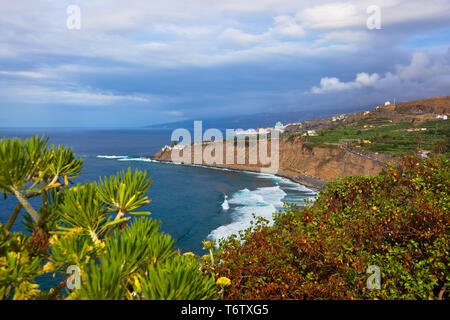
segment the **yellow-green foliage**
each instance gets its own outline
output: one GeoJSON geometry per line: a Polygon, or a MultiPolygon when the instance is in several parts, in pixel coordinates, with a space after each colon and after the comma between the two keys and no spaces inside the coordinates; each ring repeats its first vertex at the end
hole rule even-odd
{"type": "Polygon", "coordinates": [[[213,274],[201,271],[201,265],[196,257],[182,256],[174,247],[174,241],[169,235],[159,232],[160,223],[149,218],[141,217],[130,221],[132,215],[147,215],[151,213],[136,211],[150,202],[147,197],[151,182],[146,172],[134,171],[122,172],[113,177],[101,179],[99,183],[88,183],[71,186],[72,180],[81,173],[82,162],[67,147],[48,147],[46,139],[35,136],[30,139],[0,139],[0,192],[17,197],[18,203],[7,224],[0,227],[0,299],[201,299],[215,299],[220,295],[213,274]],[[35,281],[36,276],[60,273],[64,279],[59,285],[48,292],[41,291],[35,281]],[[32,235],[9,232],[22,208],[26,211],[24,223],[32,235]],[[67,273],[68,268],[75,266],[79,271],[79,288],[67,288],[65,279],[74,280],[67,273]],[[41,200],[40,208],[34,208],[27,199],[38,196],[41,200]]]}

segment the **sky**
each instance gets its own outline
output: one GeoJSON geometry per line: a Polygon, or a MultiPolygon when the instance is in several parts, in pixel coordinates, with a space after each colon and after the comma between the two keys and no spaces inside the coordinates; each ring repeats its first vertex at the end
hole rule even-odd
{"type": "Polygon", "coordinates": [[[368,1],[276,0],[95,0],[0,0],[0,126],[43,127],[53,126],[80,127],[136,127],[180,120],[255,114],[266,112],[280,113],[307,110],[333,109],[371,107],[388,101],[398,101],[450,94],[450,0],[372,0],[368,1]]]}

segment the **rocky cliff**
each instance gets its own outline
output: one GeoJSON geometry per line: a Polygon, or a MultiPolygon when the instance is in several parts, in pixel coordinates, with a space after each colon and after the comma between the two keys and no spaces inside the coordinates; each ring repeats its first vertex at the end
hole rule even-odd
{"type": "MultiPolygon", "coordinates": [[[[310,187],[319,188],[329,180],[348,175],[375,175],[379,173],[384,166],[384,161],[390,160],[389,155],[379,155],[363,153],[338,146],[330,147],[311,147],[307,145],[301,137],[291,138],[281,137],[279,141],[279,168],[277,175],[285,177],[310,187]]],[[[204,160],[201,164],[209,166],[230,168],[239,170],[258,171],[263,167],[258,158],[258,162],[254,164],[249,164],[249,145],[248,141],[244,148],[240,147],[235,143],[234,154],[234,164],[224,164],[212,163],[204,160]],[[245,164],[237,164],[237,155],[240,151],[245,153],[245,164]]],[[[172,161],[172,148],[164,148],[150,158],[161,161],[172,161]]],[[[203,156],[208,153],[215,157],[214,145],[214,143],[202,143],[203,156]]],[[[222,163],[225,163],[226,155],[226,149],[224,143],[223,152],[223,159],[222,163]]],[[[192,148],[191,157],[191,163],[194,163],[194,148],[192,148]]],[[[185,150],[176,150],[177,153],[182,157],[185,150]]],[[[267,147],[270,156],[270,142],[267,147]]]]}

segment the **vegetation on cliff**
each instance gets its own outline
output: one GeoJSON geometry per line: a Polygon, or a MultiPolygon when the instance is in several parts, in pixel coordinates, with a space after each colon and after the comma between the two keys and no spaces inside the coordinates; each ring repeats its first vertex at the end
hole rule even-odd
{"type": "Polygon", "coordinates": [[[396,156],[411,154],[416,154],[422,150],[426,150],[438,154],[445,154],[449,155],[450,149],[450,120],[429,120],[419,124],[408,122],[401,122],[395,123],[388,117],[380,116],[382,117],[372,117],[360,119],[351,123],[339,123],[319,131],[317,136],[306,137],[306,140],[313,146],[334,146],[340,142],[361,150],[372,152],[387,153],[396,156]]]}
{"type": "Polygon", "coordinates": [[[224,295],[227,299],[448,299],[450,282],[449,248],[450,232],[449,162],[446,158],[431,159],[408,157],[396,165],[392,164],[377,176],[362,176],[341,178],[329,183],[311,206],[303,207],[289,205],[275,215],[274,225],[269,227],[264,220],[259,219],[257,223],[238,237],[233,237],[222,243],[218,273],[231,279],[231,285],[224,295]],[[371,265],[379,267],[381,274],[381,289],[369,289],[366,283],[371,274],[366,273],[371,265]]]}

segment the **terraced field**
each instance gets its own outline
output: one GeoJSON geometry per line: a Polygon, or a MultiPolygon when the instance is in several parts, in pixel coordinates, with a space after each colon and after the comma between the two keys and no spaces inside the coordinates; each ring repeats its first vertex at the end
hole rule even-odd
{"type": "Polygon", "coordinates": [[[317,131],[318,136],[308,136],[304,138],[313,146],[332,146],[343,144],[366,151],[391,154],[395,156],[417,153],[423,150],[432,152],[438,154],[445,154],[449,155],[450,149],[449,141],[450,133],[450,124],[449,120],[429,120],[419,124],[413,124],[410,122],[403,122],[393,123],[388,117],[380,117],[376,118],[363,119],[350,123],[341,123],[319,131],[317,131]]]}

